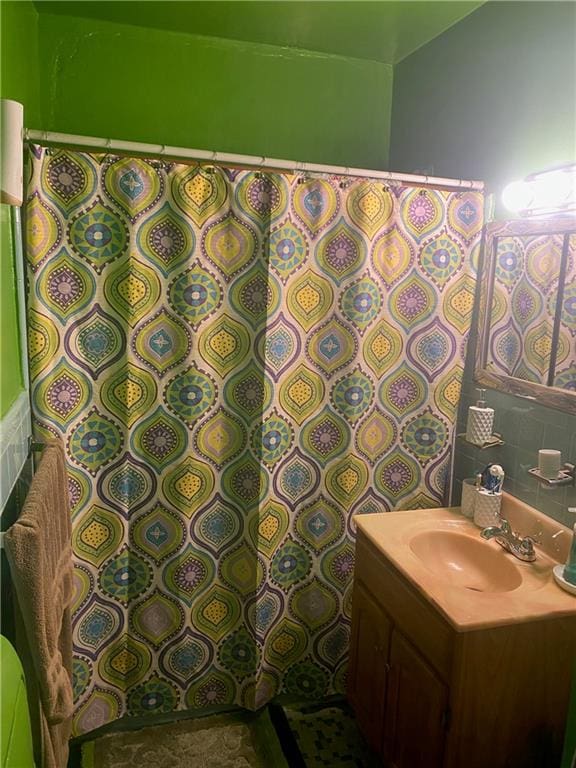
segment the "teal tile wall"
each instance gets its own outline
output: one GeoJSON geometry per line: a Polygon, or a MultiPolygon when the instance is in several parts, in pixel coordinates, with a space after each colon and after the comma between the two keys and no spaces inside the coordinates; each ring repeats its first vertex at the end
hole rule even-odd
{"type": "MultiPolygon", "coordinates": [[[[576,462],[576,417],[551,408],[545,407],[531,400],[489,389],[486,393],[487,404],[495,410],[494,431],[502,435],[505,445],[482,450],[460,439],[456,438],[452,504],[460,504],[462,482],[464,478],[472,477],[490,463],[497,463],[503,466],[506,476],[503,489],[563,524],[571,526],[576,522],[576,516],[568,514],[568,507],[576,507],[576,486],[566,486],[551,488],[543,485],[529,475],[527,470],[538,465],[538,449],[545,448],[561,450],[563,461],[576,462]]],[[[476,343],[475,335],[469,341],[468,354],[458,418],[457,433],[465,432],[468,407],[475,404],[478,396],[472,374],[476,343]]]]}

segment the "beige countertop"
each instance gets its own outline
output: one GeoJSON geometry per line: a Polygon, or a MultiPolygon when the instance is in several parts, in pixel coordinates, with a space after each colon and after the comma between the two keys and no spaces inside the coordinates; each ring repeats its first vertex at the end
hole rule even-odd
{"type": "Polygon", "coordinates": [[[408,580],[414,588],[440,612],[458,632],[566,616],[576,616],[576,597],[560,588],[553,579],[552,566],[566,561],[571,539],[571,530],[505,493],[503,505],[503,514],[521,535],[530,535],[542,542],[535,546],[538,558],[533,562],[522,562],[506,551],[494,540],[487,541],[480,538],[480,529],[460,514],[459,508],[443,508],[360,515],[353,518],[357,527],[382,554],[384,558],[408,580]],[[474,539],[473,543],[457,537],[447,537],[483,554],[476,542],[491,550],[486,556],[489,571],[501,569],[508,575],[516,568],[518,585],[506,591],[478,591],[472,586],[467,587],[456,569],[449,576],[432,571],[413,550],[411,545],[416,537],[427,531],[443,531],[474,539]],[[500,557],[511,562],[502,562],[500,557]]]}

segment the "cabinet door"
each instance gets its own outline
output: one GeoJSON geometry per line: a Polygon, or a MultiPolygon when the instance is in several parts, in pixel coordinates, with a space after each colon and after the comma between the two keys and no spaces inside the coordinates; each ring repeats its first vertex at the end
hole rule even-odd
{"type": "Polygon", "coordinates": [[[355,587],[353,607],[353,624],[349,681],[349,696],[355,711],[358,725],[371,747],[377,752],[381,752],[384,711],[386,691],[387,663],[391,631],[391,623],[382,610],[361,583],[357,583],[355,587]]]}
{"type": "Polygon", "coordinates": [[[439,768],[442,764],[447,716],[447,689],[431,668],[408,641],[394,629],[390,652],[390,666],[384,735],[384,755],[392,768],[439,768]]]}

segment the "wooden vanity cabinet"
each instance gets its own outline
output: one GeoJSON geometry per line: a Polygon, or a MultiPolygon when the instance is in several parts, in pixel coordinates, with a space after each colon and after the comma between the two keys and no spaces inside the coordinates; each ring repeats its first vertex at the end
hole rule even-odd
{"type": "Polygon", "coordinates": [[[557,768],[560,762],[573,662],[576,657],[576,616],[459,633],[359,530],[357,540],[348,695],[362,733],[388,768],[557,768]]]}

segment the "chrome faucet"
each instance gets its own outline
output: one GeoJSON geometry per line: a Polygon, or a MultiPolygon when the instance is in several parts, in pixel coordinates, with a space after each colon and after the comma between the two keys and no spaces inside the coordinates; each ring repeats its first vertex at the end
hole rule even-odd
{"type": "Polygon", "coordinates": [[[480,533],[481,537],[488,540],[494,538],[505,549],[517,558],[523,561],[531,562],[535,560],[536,556],[533,539],[527,536],[523,538],[513,531],[507,519],[501,518],[501,525],[484,528],[480,533]]]}

